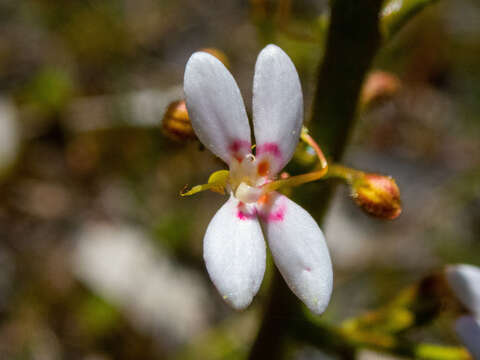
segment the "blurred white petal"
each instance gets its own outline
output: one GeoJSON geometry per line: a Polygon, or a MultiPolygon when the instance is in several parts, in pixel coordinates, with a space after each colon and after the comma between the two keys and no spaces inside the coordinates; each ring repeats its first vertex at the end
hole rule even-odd
{"type": "Polygon", "coordinates": [[[184,78],[184,89],[189,115],[196,134],[200,140],[209,150],[228,163],[237,152],[240,156],[250,152],[251,138],[251,132],[243,100],[239,89],[232,75],[218,59],[206,52],[197,52],[191,56],[186,66],[184,78]]]}
{"type": "Polygon", "coordinates": [[[458,336],[462,342],[476,360],[480,360],[480,320],[475,318],[471,316],[462,316],[456,320],[455,326],[455,330],[458,336]]]}
{"type": "Polygon", "coordinates": [[[211,221],[207,229],[204,240],[204,257],[209,275],[220,293],[227,302],[236,309],[242,309],[248,306],[257,292],[261,284],[265,270],[266,262],[266,248],[260,225],[253,208],[242,211],[239,208],[239,201],[231,195],[229,200],[219,209],[211,221]]]}
{"type": "Polygon", "coordinates": [[[317,224],[307,211],[283,195],[276,194],[269,212],[262,212],[261,217],[265,232],[275,263],[291,290],[316,314],[321,314],[328,305],[332,291],[333,275],[332,266],[327,246],[322,232],[317,224]]]}
{"type": "Polygon", "coordinates": [[[253,90],[253,120],[257,154],[268,153],[272,155],[272,172],[276,173],[288,163],[292,156],[298,142],[303,119],[303,97],[299,78],[294,65],[286,53],[277,46],[269,45],[262,50],[257,59],[255,70],[253,90]]]}
{"type": "Polygon", "coordinates": [[[452,265],[447,267],[446,274],[449,285],[462,304],[470,311],[477,316],[480,316],[480,268],[472,265],[464,264],[457,265],[452,265]]]}
{"type": "Polygon", "coordinates": [[[8,170],[9,167],[13,165],[18,153],[20,145],[20,135],[18,123],[17,112],[12,102],[4,98],[0,98],[0,177],[4,171],[8,170]]]}
{"type": "Polygon", "coordinates": [[[151,245],[151,241],[144,233],[133,227],[123,224],[117,226],[104,223],[86,224],[78,234],[72,254],[73,270],[77,277],[98,294],[113,304],[121,308],[136,327],[153,334],[161,332],[163,340],[168,339],[174,345],[184,342],[202,332],[208,326],[210,310],[206,285],[200,275],[176,264],[151,245]]]}

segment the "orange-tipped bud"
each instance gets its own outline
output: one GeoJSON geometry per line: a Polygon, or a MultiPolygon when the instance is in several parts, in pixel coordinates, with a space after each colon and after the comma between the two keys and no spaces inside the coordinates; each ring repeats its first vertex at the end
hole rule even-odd
{"type": "Polygon", "coordinates": [[[394,75],[390,73],[382,71],[374,71],[368,75],[362,90],[360,99],[360,103],[362,107],[368,107],[381,102],[392,97],[394,95],[395,95],[400,88],[400,80],[394,75]]]}
{"type": "Polygon", "coordinates": [[[230,67],[230,63],[228,58],[226,54],[222,51],[218,49],[214,48],[204,48],[199,51],[201,51],[206,52],[212,55],[222,62],[225,66],[225,67],[229,68],[230,67]]]}
{"type": "Polygon", "coordinates": [[[377,174],[365,174],[354,181],[352,185],[352,195],[355,201],[364,211],[373,216],[383,219],[393,220],[399,216],[402,210],[400,198],[400,191],[394,179],[390,177],[377,174]]]}
{"type": "Polygon", "coordinates": [[[173,102],[169,105],[163,118],[162,125],[163,133],[168,137],[173,140],[180,142],[185,142],[196,139],[196,136],[192,127],[187,110],[185,100],[179,100],[173,102]]]}

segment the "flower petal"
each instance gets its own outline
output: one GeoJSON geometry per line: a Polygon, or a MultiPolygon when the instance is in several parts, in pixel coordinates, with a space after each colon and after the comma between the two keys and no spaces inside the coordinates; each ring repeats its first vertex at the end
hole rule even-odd
{"type": "Polygon", "coordinates": [[[250,152],[251,144],[251,132],[243,100],[239,89],[232,75],[218,59],[206,52],[197,52],[191,56],[186,66],[184,77],[184,89],[188,111],[195,133],[203,144],[216,155],[228,163],[235,156],[241,157],[250,152]]]}
{"type": "Polygon", "coordinates": [[[307,211],[283,195],[274,193],[266,209],[259,213],[270,248],[276,265],[290,288],[314,313],[321,314],[328,305],[332,291],[333,275],[332,266],[327,246],[322,232],[317,224],[307,211]]]}
{"type": "Polygon", "coordinates": [[[456,320],[455,326],[455,330],[458,336],[462,342],[472,355],[474,359],[480,359],[480,320],[475,318],[471,316],[462,316],[456,320]]]}
{"type": "Polygon", "coordinates": [[[266,248],[260,225],[253,207],[246,208],[232,195],[229,200],[220,208],[211,221],[207,229],[204,240],[204,257],[209,275],[216,287],[227,303],[237,309],[242,309],[248,306],[257,292],[261,284],[265,270],[266,258],[266,248]]]}
{"type": "Polygon", "coordinates": [[[275,45],[268,45],[261,52],[256,60],[253,90],[253,121],[257,156],[268,155],[272,158],[272,173],[276,173],[282,169],[291,158],[298,142],[303,120],[303,97],[299,78],[294,65],[286,53],[275,45]]]}
{"type": "Polygon", "coordinates": [[[447,266],[446,274],[448,283],[462,304],[470,311],[477,316],[480,316],[480,268],[472,265],[464,264],[447,266]]]}

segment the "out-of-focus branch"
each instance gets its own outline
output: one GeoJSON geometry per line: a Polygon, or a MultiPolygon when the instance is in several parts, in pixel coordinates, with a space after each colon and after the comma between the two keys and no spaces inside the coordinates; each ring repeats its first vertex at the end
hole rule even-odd
{"type": "Polygon", "coordinates": [[[365,75],[380,44],[381,38],[378,21],[382,0],[366,0],[362,1],[346,0],[338,0],[333,2],[331,21],[324,60],[317,77],[317,87],[313,105],[309,127],[315,139],[319,142],[326,153],[327,157],[331,157],[336,161],[340,160],[346,146],[351,131],[356,111],[358,98],[365,75]]]}

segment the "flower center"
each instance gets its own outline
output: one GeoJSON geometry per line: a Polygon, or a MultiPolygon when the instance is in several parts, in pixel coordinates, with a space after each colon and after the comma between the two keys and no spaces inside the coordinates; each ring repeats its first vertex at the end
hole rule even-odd
{"type": "Polygon", "coordinates": [[[260,198],[263,193],[262,189],[259,187],[255,187],[251,186],[244,182],[243,182],[236,188],[235,193],[235,197],[239,200],[245,203],[249,203],[256,202],[260,198]]]}
{"type": "Polygon", "coordinates": [[[269,166],[268,162],[264,160],[259,163],[253,154],[250,153],[245,155],[243,159],[234,159],[230,166],[230,173],[229,182],[235,197],[239,200],[245,203],[249,203],[256,202],[261,197],[264,192],[261,186],[268,182],[269,166]]]}

